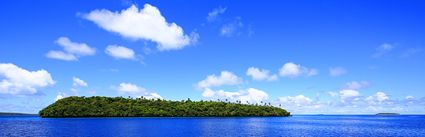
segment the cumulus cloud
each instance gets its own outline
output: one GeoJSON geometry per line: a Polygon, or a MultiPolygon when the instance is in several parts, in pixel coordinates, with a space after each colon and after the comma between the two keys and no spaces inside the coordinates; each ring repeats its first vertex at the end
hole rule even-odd
{"type": "Polygon", "coordinates": [[[134,95],[145,94],[147,92],[149,92],[144,88],[140,87],[134,84],[128,83],[121,83],[118,88],[117,90],[122,94],[130,94],[134,95]]]}
{"type": "Polygon", "coordinates": [[[198,88],[202,89],[211,87],[215,87],[225,85],[233,85],[240,84],[242,81],[243,80],[231,72],[227,71],[222,71],[220,75],[218,76],[215,75],[215,74],[207,76],[207,78],[203,80],[198,82],[197,85],[198,88]]]}
{"type": "Polygon", "coordinates": [[[52,78],[49,72],[43,69],[35,71],[29,71],[25,69],[19,67],[13,64],[9,63],[0,63],[0,76],[1,80],[0,85],[0,94],[24,95],[29,95],[37,93],[38,90],[45,87],[50,86],[55,84],[55,82],[52,78]]]}
{"type": "Polygon", "coordinates": [[[300,106],[305,106],[309,105],[313,102],[312,99],[309,98],[304,96],[305,95],[298,95],[296,96],[289,96],[279,97],[279,103],[281,103],[285,106],[293,105],[300,106]]]}
{"type": "Polygon", "coordinates": [[[346,74],[347,71],[342,67],[333,67],[329,69],[329,75],[335,77],[340,76],[346,74]]]}
{"type": "Polygon", "coordinates": [[[209,88],[205,88],[202,95],[207,98],[210,98],[215,99],[213,98],[222,99],[227,99],[230,101],[240,101],[245,104],[248,103],[260,103],[260,102],[268,99],[269,98],[268,94],[264,91],[258,89],[252,88],[250,88],[238,91],[239,92],[230,92],[222,90],[219,90],[215,91],[209,88]]]}
{"type": "Polygon", "coordinates": [[[247,69],[246,75],[247,75],[251,77],[252,77],[252,79],[259,81],[267,80],[268,81],[274,81],[278,79],[276,78],[278,78],[276,74],[270,74],[270,71],[269,70],[261,69],[255,67],[251,67],[247,69]]]}
{"type": "Polygon", "coordinates": [[[58,92],[57,97],[56,95],[55,101],[57,101],[66,97],[67,97],[67,94],[62,92],[58,92]]]}
{"type": "Polygon", "coordinates": [[[134,60],[136,59],[135,54],[135,52],[131,49],[123,46],[115,45],[108,45],[105,50],[105,53],[117,59],[127,59],[134,60]]]}
{"type": "Polygon", "coordinates": [[[210,22],[212,22],[216,20],[219,15],[223,14],[226,10],[228,8],[219,7],[214,9],[212,10],[214,11],[209,12],[207,17],[207,21],[210,22]]]}
{"type": "Polygon", "coordinates": [[[162,97],[157,93],[149,93],[143,96],[144,97],[148,99],[162,99],[162,97]]]}
{"type": "Polygon", "coordinates": [[[341,90],[339,93],[340,99],[341,97],[341,102],[344,103],[346,103],[351,104],[353,100],[354,101],[358,101],[360,98],[360,94],[359,92],[355,90],[345,89],[346,90],[341,90]]]}
{"type": "Polygon", "coordinates": [[[292,62],[287,62],[289,63],[286,63],[281,67],[279,71],[279,75],[283,77],[290,77],[292,78],[297,77],[302,75],[309,76],[313,76],[318,74],[318,71],[315,69],[309,69],[311,68],[304,67],[298,64],[296,64],[292,62]]]}
{"type": "Polygon", "coordinates": [[[325,109],[330,104],[318,101],[315,101],[312,99],[303,95],[298,95],[296,96],[287,96],[279,97],[277,101],[274,103],[279,105],[279,107],[282,107],[287,110],[293,114],[312,113],[322,113],[325,109]]]}
{"type": "Polygon", "coordinates": [[[168,23],[165,18],[161,14],[159,9],[149,4],[145,4],[142,10],[137,7],[138,6],[133,5],[128,8],[121,11],[115,11],[115,12],[104,9],[92,11],[84,16],[84,18],[91,21],[95,23],[100,27],[108,31],[112,32],[117,33],[124,37],[137,40],[147,40],[155,42],[158,44],[157,47],[160,50],[173,50],[180,49],[191,44],[196,42],[199,37],[198,34],[193,32],[190,36],[184,33],[183,29],[175,23],[168,23]]]}
{"type": "Polygon", "coordinates": [[[86,82],[81,79],[77,77],[73,77],[73,86],[78,87],[87,87],[88,85],[86,82]]]}
{"type": "Polygon", "coordinates": [[[79,57],[86,56],[94,55],[95,53],[95,49],[90,47],[85,43],[81,43],[73,42],[67,37],[61,37],[57,39],[55,43],[62,47],[64,51],[53,50],[48,52],[46,55],[46,57],[53,59],[55,59],[67,61],[74,61],[78,60],[79,57]]]}
{"type": "Polygon", "coordinates": [[[417,99],[412,96],[407,96],[401,99],[391,99],[390,96],[383,92],[377,92],[371,95],[367,96],[361,95],[359,91],[353,90],[342,90],[338,92],[329,92],[330,96],[332,96],[331,100],[324,101],[320,101],[320,97],[316,96],[314,100],[310,98],[303,95],[291,96],[284,96],[279,98],[274,104],[280,106],[294,114],[374,114],[380,112],[386,112],[409,113],[423,113],[417,109],[422,109],[425,101],[425,97],[421,99],[417,99]]]}
{"type": "Polygon", "coordinates": [[[391,44],[385,43],[381,45],[377,48],[376,49],[375,53],[372,55],[372,57],[377,58],[381,57],[388,53],[394,49],[394,46],[391,44]]]}
{"type": "Polygon", "coordinates": [[[370,96],[366,98],[366,101],[370,102],[368,103],[372,105],[378,104],[382,104],[384,102],[389,100],[389,97],[383,92],[378,92],[374,95],[370,96]]]}
{"type": "Polygon", "coordinates": [[[203,97],[205,97],[209,98],[214,97],[216,92],[213,90],[209,88],[205,88],[202,94],[203,97]]]}
{"type": "Polygon", "coordinates": [[[138,97],[144,96],[143,97],[151,99],[151,98],[155,98],[162,99],[162,97],[157,93],[151,92],[144,88],[131,83],[120,83],[120,84],[117,89],[118,93],[121,95],[126,95],[138,97]]]}
{"type": "Polygon", "coordinates": [[[345,87],[343,88],[348,89],[357,90],[371,86],[370,85],[370,83],[366,81],[354,81],[346,83],[345,87]]]}

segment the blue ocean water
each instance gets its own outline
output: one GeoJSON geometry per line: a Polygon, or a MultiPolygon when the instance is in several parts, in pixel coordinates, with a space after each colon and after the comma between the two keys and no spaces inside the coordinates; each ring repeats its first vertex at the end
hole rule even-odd
{"type": "Polygon", "coordinates": [[[274,136],[375,136],[425,136],[425,116],[417,115],[387,116],[359,115],[297,115],[290,117],[258,117],[236,118],[41,118],[34,116],[0,116],[0,136],[16,136],[20,137],[29,136],[55,137],[62,136],[74,136],[83,137],[87,136],[116,137],[151,136],[181,137],[196,136],[221,136],[265,136],[269,137],[274,136]]]}

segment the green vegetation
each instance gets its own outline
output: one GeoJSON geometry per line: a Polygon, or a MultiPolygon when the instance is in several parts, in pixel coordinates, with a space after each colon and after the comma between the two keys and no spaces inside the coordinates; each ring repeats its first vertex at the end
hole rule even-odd
{"type": "Polygon", "coordinates": [[[233,117],[256,116],[288,116],[291,114],[283,109],[269,105],[256,105],[242,104],[240,100],[235,103],[226,102],[204,101],[191,101],[191,99],[179,101],[170,101],[157,99],[135,98],[137,99],[118,97],[101,97],[97,96],[93,97],[77,97],[70,97],[59,100],[43,109],[38,113],[42,117],[233,117]]]}

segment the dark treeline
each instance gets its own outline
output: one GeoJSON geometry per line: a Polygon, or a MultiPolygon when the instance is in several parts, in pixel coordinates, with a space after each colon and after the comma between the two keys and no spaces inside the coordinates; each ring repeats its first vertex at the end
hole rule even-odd
{"type": "Polygon", "coordinates": [[[283,109],[268,105],[258,105],[242,104],[239,100],[235,103],[226,102],[204,101],[191,101],[191,99],[179,101],[172,101],[156,99],[136,98],[137,99],[118,97],[101,97],[97,96],[93,97],[78,97],[74,96],[61,99],[41,110],[38,114],[42,117],[226,117],[259,116],[288,116],[291,114],[283,109]]]}

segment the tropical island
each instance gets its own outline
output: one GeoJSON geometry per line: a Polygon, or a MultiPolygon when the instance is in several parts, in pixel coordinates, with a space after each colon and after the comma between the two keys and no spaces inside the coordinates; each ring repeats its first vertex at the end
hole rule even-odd
{"type": "Polygon", "coordinates": [[[63,117],[248,117],[252,116],[259,117],[284,116],[290,116],[290,112],[278,107],[275,107],[269,104],[244,104],[240,101],[233,102],[213,101],[191,101],[190,99],[179,101],[173,101],[158,99],[149,99],[141,97],[134,99],[130,97],[126,98],[120,97],[103,97],[99,96],[89,97],[81,97],[74,96],[61,99],[41,110],[38,114],[42,117],[56,118],[63,117]]]}

